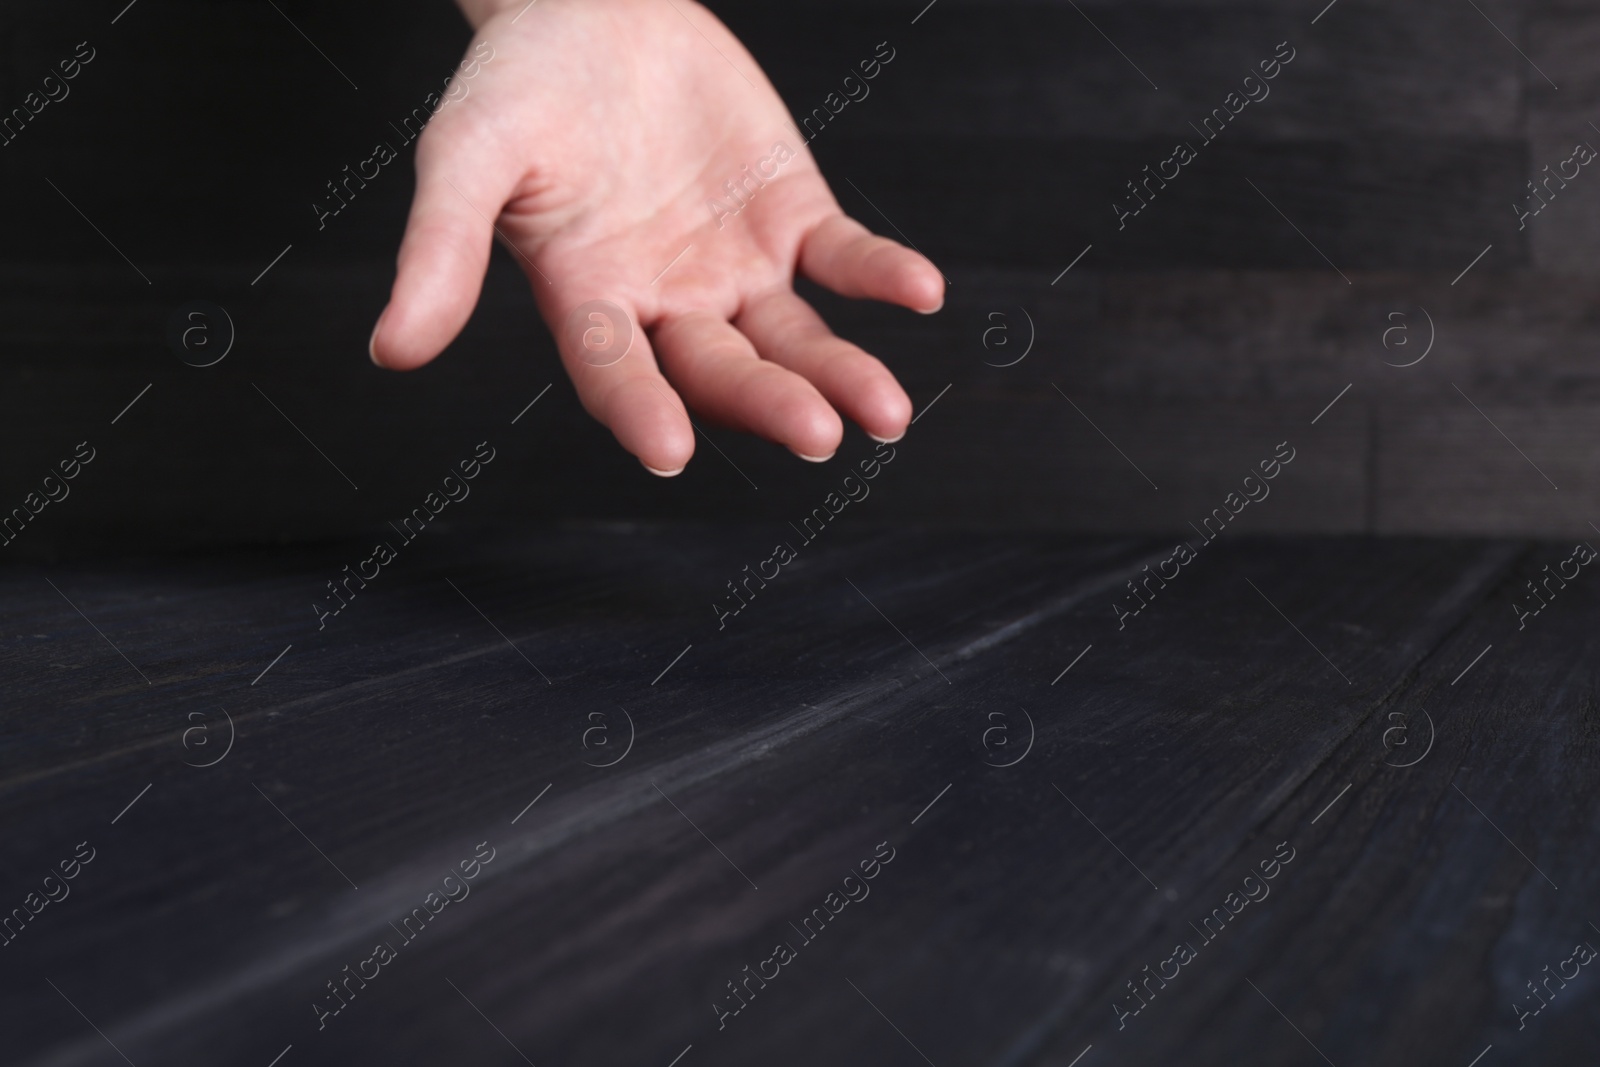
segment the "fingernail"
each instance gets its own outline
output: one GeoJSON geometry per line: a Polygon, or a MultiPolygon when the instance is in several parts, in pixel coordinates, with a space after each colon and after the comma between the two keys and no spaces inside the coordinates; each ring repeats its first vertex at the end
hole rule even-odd
{"type": "Polygon", "coordinates": [[[942,297],[937,305],[930,309],[916,309],[919,314],[930,315],[937,313],[944,307],[945,301],[942,297]]]}
{"type": "Polygon", "coordinates": [[[881,444],[894,444],[901,440],[906,435],[904,430],[900,434],[892,438],[886,438],[868,433],[869,438],[881,444]]]}
{"type": "Polygon", "coordinates": [[[369,357],[374,365],[381,367],[383,366],[378,360],[375,351],[376,342],[388,309],[386,307],[379,317],[375,325],[369,340],[368,351],[369,357]]]}
{"type": "Polygon", "coordinates": [[[672,470],[663,470],[655,468],[641,462],[642,466],[653,475],[663,478],[671,478],[681,474],[685,467],[681,466],[672,470]]]}
{"type": "Polygon", "coordinates": [[[808,462],[815,463],[822,463],[831,459],[837,453],[831,452],[823,456],[814,456],[801,453],[793,449],[789,449],[798,457],[808,462]]]}

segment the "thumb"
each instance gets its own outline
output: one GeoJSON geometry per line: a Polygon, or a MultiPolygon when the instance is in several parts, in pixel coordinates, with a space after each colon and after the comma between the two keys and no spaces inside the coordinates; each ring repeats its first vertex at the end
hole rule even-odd
{"type": "Polygon", "coordinates": [[[494,223],[510,192],[511,182],[500,154],[488,140],[472,138],[465,124],[430,125],[418,143],[416,160],[417,186],[401,247],[390,301],[378,319],[368,350],[374,363],[387,369],[411,370],[430,362],[458,335],[470,317],[480,294],[494,235],[494,223]]]}

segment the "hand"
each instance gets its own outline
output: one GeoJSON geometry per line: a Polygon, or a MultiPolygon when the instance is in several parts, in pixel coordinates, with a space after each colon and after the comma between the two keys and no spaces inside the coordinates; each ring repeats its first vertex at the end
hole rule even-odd
{"type": "Polygon", "coordinates": [[[482,21],[474,44],[489,43],[466,95],[439,110],[417,143],[417,187],[390,300],[373,333],[371,355],[378,365],[402,371],[426,364],[459,334],[476,304],[496,233],[522,264],[585,409],[611,429],[621,445],[657,475],[677,474],[696,446],[685,403],[709,420],[759,435],[817,462],[832,455],[842,441],[842,413],[878,439],[898,439],[911,418],[910,399],[882,363],[835,335],[791,287],[795,270],[847,298],[872,298],[931,313],[943,304],[943,276],[924,256],[870,232],[843,214],[778,96],[747,51],[713,15],[689,0],[467,0],[468,12],[482,21]],[[575,308],[602,298],[621,307],[635,325],[627,356],[607,365],[585,353],[583,325],[568,329],[575,308]]]}

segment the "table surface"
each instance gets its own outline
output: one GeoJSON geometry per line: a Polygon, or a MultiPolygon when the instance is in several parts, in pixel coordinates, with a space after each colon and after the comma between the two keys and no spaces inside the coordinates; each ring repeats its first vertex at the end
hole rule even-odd
{"type": "Polygon", "coordinates": [[[1170,542],[839,527],[811,540],[770,524],[746,527],[556,526],[469,538],[430,529],[322,620],[330,580],[373,569],[371,545],[14,569],[0,576],[6,610],[0,811],[4,828],[0,1020],[7,1064],[431,1063],[704,1065],[760,1063],[921,1064],[1594,1064],[1600,1057],[1600,978],[1581,945],[1599,946],[1595,580],[1581,571],[1534,616],[1526,579],[1578,568],[1569,544],[1198,537],[1180,568],[1170,542]],[[727,582],[766,573],[737,602],[727,582]],[[1125,583],[1159,571],[1142,597],[1125,583]]]}

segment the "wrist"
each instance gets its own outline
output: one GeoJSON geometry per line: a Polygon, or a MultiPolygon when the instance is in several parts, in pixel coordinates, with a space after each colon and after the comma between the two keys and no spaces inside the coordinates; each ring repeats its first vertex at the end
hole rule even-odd
{"type": "Polygon", "coordinates": [[[514,8],[524,8],[529,6],[529,0],[457,0],[458,5],[467,19],[474,29],[480,29],[485,22],[504,11],[514,8]]]}

